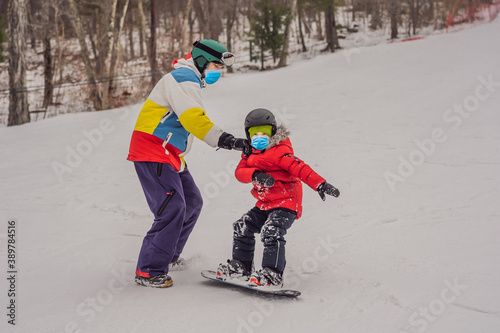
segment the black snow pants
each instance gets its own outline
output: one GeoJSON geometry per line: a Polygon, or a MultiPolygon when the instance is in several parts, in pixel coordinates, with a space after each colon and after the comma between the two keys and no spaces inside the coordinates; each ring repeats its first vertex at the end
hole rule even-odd
{"type": "Polygon", "coordinates": [[[294,221],[297,217],[297,213],[291,210],[281,208],[264,211],[254,207],[233,224],[233,248],[232,257],[242,262],[250,269],[253,262],[255,246],[255,233],[261,233],[261,239],[264,246],[262,263],[262,267],[269,267],[282,274],[286,265],[285,250],[286,241],[284,237],[294,221]]]}

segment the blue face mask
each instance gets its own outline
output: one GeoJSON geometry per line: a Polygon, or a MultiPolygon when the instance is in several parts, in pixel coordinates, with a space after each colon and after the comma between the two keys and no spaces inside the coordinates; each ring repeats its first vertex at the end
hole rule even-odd
{"type": "Polygon", "coordinates": [[[221,75],[221,70],[206,70],[205,73],[205,82],[208,84],[212,84],[216,82],[217,82],[221,75]]]}
{"type": "Polygon", "coordinates": [[[267,136],[256,136],[251,139],[251,144],[254,148],[258,150],[262,150],[266,148],[269,144],[269,137],[267,136]]]}

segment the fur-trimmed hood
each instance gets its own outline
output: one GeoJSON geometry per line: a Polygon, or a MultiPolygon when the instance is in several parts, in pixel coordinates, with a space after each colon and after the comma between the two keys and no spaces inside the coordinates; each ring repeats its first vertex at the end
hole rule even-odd
{"type": "Polygon", "coordinates": [[[277,128],[276,133],[271,137],[269,141],[269,146],[265,149],[269,149],[273,147],[279,143],[287,139],[290,134],[290,131],[283,125],[278,125],[277,128]]]}

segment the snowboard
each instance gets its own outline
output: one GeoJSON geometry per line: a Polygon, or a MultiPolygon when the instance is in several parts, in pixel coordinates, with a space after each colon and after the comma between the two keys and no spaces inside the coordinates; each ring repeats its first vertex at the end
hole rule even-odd
{"type": "Polygon", "coordinates": [[[239,287],[247,289],[261,293],[279,296],[293,297],[297,297],[301,295],[301,292],[293,290],[277,289],[273,289],[265,287],[256,287],[248,285],[246,282],[243,282],[236,279],[223,281],[217,278],[217,272],[210,270],[205,270],[201,272],[202,276],[210,280],[219,282],[225,284],[239,287]]]}

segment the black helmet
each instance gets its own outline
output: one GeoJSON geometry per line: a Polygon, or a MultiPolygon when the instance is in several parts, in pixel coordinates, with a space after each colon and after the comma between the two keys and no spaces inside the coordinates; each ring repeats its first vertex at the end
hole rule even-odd
{"type": "Polygon", "coordinates": [[[266,109],[262,108],[252,110],[246,117],[245,120],[245,131],[248,139],[250,139],[248,130],[252,127],[264,125],[270,125],[272,128],[272,135],[276,134],[277,128],[277,124],[276,119],[272,112],[266,109]]]}

